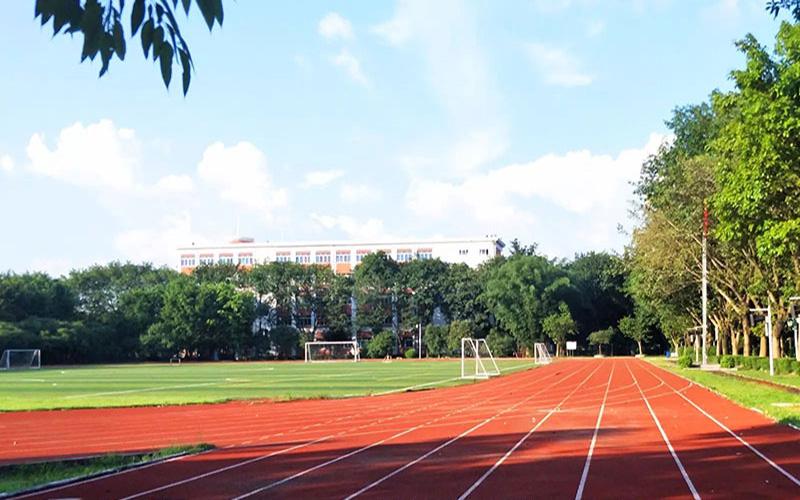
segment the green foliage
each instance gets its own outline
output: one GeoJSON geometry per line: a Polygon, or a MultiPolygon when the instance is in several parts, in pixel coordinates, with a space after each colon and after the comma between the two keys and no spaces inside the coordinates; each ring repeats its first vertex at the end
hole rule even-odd
{"type": "Polygon", "coordinates": [[[379,252],[372,254],[366,255],[353,272],[353,292],[357,305],[357,327],[369,329],[376,332],[388,324],[392,324],[393,315],[399,309],[397,301],[402,299],[399,284],[399,264],[381,251],[379,252]]]}
{"type": "Polygon", "coordinates": [[[440,326],[429,324],[425,329],[423,335],[423,342],[428,351],[429,356],[441,357],[441,356],[449,354],[447,348],[447,338],[448,328],[444,326],[440,326]]]}
{"type": "Polygon", "coordinates": [[[602,345],[611,343],[615,333],[614,327],[610,327],[605,329],[596,331],[591,333],[588,338],[591,345],[598,345],[598,354],[602,354],[602,345]]]}
{"type": "Polygon", "coordinates": [[[286,359],[292,357],[294,353],[300,350],[302,346],[300,333],[297,329],[290,326],[282,325],[276,327],[269,331],[269,339],[276,352],[279,359],[286,359]]]}
{"type": "Polygon", "coordinates": [[[554,262],[540,256],[532,255],[518,255],[497,264],[485,270],[485,288],[482,298],[503,328],[507,329],[514,337],[518,344],[532,350],[534,342],[543,338],[542,320],[557,311],[559,306],[569,293],[570,283],[565,271],[554,262]]]}
{"type": "Polygon", "coordinates": [[[382,358],[391,354],[394,348],[394,339],[391,331],[382,331],[376,335],[368,342],[366,350],[367,357],[372,358],[382,358]]]}
{"type": "Polygon", "coordinates": [[[517,347],[516,342],[512,336],[493,328],[486,338],[487,345],[495,357],[509,357],[514,355],[517,347]]]}
{"type": "Polygon", "coordinates": [[[418,356],[418,352],[415,348],[410,348],[405,351],[404,355],[406,359],[416,359],[418,356]]]}
{"type": "Polygon", "coordinates": [[[542,328],[545,334],[556,344],[558,353],[560,355],[567,340],[570,336],[574,335],[576,326],[574,321],[566,304],[559,304],[558,312],[547,316],[542,322],[542,328]]]}
{"type": "Polygon", "coordinates": [[[121,62],[127,54],[127,38],[133,39],[138,33],[145,58],[159,61],[160,73],[167,89],[171,81],[173,65],[177,64],[182,70],[182,83],[184,96],[189,90],[193,61],[188,47],[181,33],[181,27],[175,15],[176,10],[183,10],[185,15],[189,14],[192,4],[196,6],[211,31],[216,23],[221,27],[223,20],[223,9],[222,0],[180,0],[180,9],[178,0],[133,0],[130,10],[130,37],[126,36],[123,17],[125,9],[125,0],[88,0],[82,1],[35,0],[35,17],[40,19],[42,27],[52,20],[54,36],[61,33],[73,36],[79,33],[83,35],[81,62],[87,59],[94,60],[98,55],[102,63],[100,77],[107,72],[112,58],[116,55],[121,62]]]}
{"type": "Polygon", "coordinates": [[[729,355],[725,355],[720,357],[719,362],[721,368],[726,368],[728,369],[733,368],[737,365],[735,361],[734,356],[729,355]]]}
{"type": "Polygon", "coordinates": [[[447,336],[447,346],[450,351],[460,351],[461,347],[461,340],[464,338],[471,338],[475,336],[473,322],[466,320],[457,320],[450,323],[447,336]]]}
{"type": "Polygon", "coordinates": [[[690,355],[686,354],[678,357],[677,363],[678,367],[683,369],[691,367],[693,362],[693,357],[690,355]]]}
{"type": "Polygon", "coordinates": [[[643,343],[648,339],[648,328],[644,320],[641,315],[634,316],[636,317],[627,316],[621,319],[620,320],[617,327],[620,332],[626,337],[636,341],[639,347],[639,355],[643,354],[643,343]]]}
{"type": "Polygon", "coordinates": [[[11,273],[0,274],[0,321],[20,321],[32,315],[40,317],[66,320],[73,317],[76,299],[74,291],[60,280],[53,279],[45,274],[39,273],[18,275],[11,273]]]}

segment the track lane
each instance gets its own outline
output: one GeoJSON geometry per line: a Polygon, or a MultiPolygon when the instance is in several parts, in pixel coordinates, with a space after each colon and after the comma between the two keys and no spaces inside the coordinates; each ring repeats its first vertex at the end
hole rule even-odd
{"type": "MultiPolygon", "coordinates": [[[[653,398],[650,402],[654,412],[661,421],[665,432],[702,499],[762,499],[767,500],[800,499],[800,488],[722,429],[683,398],[684,393],[691,393],[698,401],[697,405],[718,404],[723,398],[694,385],[687,385],[685,380],[677,376],[669,380],[664,380],[664,371],[641,360],[631,365],[632,373],[643,384],[655,384],[665,382],[660,391],[663,397],[653,398]],[[685,388],[681,393],[678,389],[678,383],[682,383],[685,388]]],[[[750,412],[748,423],[770,429],[778,427],[754,412],[750,412]]]]}

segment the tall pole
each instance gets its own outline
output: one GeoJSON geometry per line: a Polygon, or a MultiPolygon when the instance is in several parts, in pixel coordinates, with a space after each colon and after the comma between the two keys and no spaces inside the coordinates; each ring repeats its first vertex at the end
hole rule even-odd
{"type": "Polygon", "coordinates": [[[768,339],[769,359],[770,375],[774,377],[774,363],[773,346],[772,329],[771,308],[771,304],[768,304],[767,313],[767,317],[765,323],[765,333],[768,339]]]}
{"type": "Polygon", "coordinates": [[[419,333],[418,331],[419,337],[419,344],[418,342],[419,347],[418,358],[422,360],[422,351],[423,347],[422,338],[422,325],[420,321],[418,328],[419,328],[419,333]]]}
{"type": "Polygon", "coordinates": [[[702,248],[702,365],[707,365],[707,288],[707,245],[708,223],[708,211],[706,203],[704,203],[704,209],[702,248]]]}

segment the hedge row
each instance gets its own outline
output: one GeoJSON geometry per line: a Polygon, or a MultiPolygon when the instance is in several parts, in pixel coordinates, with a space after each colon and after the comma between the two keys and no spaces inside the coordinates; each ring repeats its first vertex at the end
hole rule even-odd
{"type": "MultiPolygon", "coordinates": [[[[735,367],[745,369],[769,371],[769,357],[755,357],[753,356],[747,357],[739,355],[736,356],[730,355],[720,357],[719,363],[722,368],[733,368],[735,367]]],[[[776,358],[774,362],[775,373],[780,374],[786,374],[793,373],[800,374],[800,362],[790,358],[776,358]]]]}

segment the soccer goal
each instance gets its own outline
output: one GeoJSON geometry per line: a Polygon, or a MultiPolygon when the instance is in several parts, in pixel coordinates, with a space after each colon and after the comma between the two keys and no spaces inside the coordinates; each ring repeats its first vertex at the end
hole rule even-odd
{"type": "Polygon", "coordinates": [[[545,343],[534,343],[534,360],[535,364],[549,364],[552,360],[552,359],[545,343]]]}
{"type": "Polygon", "coordinates": [[[0,370],[23,369],[39,369],[41,366],[41,354],[39,349],[9,349],[4,351],[0,360],[0,370]]]}
{"type": "Polygon", "coordinates": [[[360,362],[360,347],[356,341],[333,341],[327,342],[323,341],[305,342],[305,362],[312,362],[349,361],[360,362]]]}
{"type": "Polygon", "coordinates": [[[484,339],[461,338],[461,378],[485,378],[501,374],[489,347],[484,339]]]}

